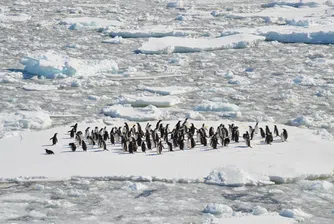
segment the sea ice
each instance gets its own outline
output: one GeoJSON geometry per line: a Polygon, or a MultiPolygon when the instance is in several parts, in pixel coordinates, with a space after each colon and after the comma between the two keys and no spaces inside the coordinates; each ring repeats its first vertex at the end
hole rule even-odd
{"type": "Polygon", "coordinates": [[[225,217],[232,216],[233,214],[233,209],[230,207],[226,205],[222,204],[217,204],[211,203],[213,204],[209,204],[204,208],[203,212],[205,213],[216,214],[223,215],[225,217]]]}
{"type": "Polygon", "coordinates": [[[116,20],[110,20],[101,18],[91,17],[71,17],[73,18],[68,18],[64,19],[59,23],[62,25],[69,25],[69,29],[73,30],[88,29],[95,29],[109,27],[109,26],[116,27],[123,25],[123,23],[116,20]]]}
{"type": "Polygon", "coordinates": [[[233,48],[243,48],[252,47],[256,46],[259,42],[264,40],[265,38],[261,36],[248,35],[240,34],[223,37],[211,39],[207,38],[194,38],[174,37],[154,38],[150,38],[147,42],[143,43],[141,47],[137,51],[138,53],[149,54],[159,54],[182,53],[197,52],[206,51],[210,51],[226,49],[233,48]]]}
{"type": "Polygon", "coordinates": [[[312,215],[306,213],[299,208],[295,208],[293,209],[285,209],[281,210],[279,214],[284,217],[292,218],[298,221],[299,222],[301,222],[312,217],[312,215]]]}
{"type": "Polygon", "coordinates": [[[141,107],[151,105],[153,105],[157,107],[170,107],[180,103],[180,101],[179,97],[175,96],[142,96],[126,95],[122,95],[118,100],[120,104],[130,104],[134,107],[141,107]]]}
{"type": "Polygon", "coordinates": [[[228,103],[218,102],[214,102],[206,100],[202,102],[202,103],[195,107],[195,110],[198,111],[212,111],[216,112],[227,111],[239,111],[239,107],[237,105],[228,103]]]}
{"type": "Polygon", "coordinates": [[[145,87],[139,88],[152,93],[156,93],[162,95],[172,95],[183,94],[194,91],[197,89],[193,87],[179,86],[173,86],[159,87],[155,87],[151,86],[153,87],[145,87]]]}
{"type": "Polygon", "coordinates": [[[116,118],[121,118],[126,119],[132,121],[149,121],[163,119],[167,117],[168,117],[168,113],[163,111],[160,109],[152,105],[147,106],[143,108],[134,108],[129,105],[124,105],[116,104],[111,106],[107,107],[102,110],[103,112],[106,116],[110,116],[116,118]]]}
{"type": "Polygon", "coordinates": [[[82,60],[71,58],[65,55],[60,54],[50,50],[46,52],[42,53],[38,53],[33,55],[24,57],[21,61],[21,64],[25,65],[24,71],[32,75],[44,76],[51,79],[58,77],[56,76],[64,77],[77,75],[86,76],[90,76],[95,75],[102,72],[114,72],[118,70],[118,67],[115,61],[111,60],[102,60],[98,61],[90,60],[82,60]]]}

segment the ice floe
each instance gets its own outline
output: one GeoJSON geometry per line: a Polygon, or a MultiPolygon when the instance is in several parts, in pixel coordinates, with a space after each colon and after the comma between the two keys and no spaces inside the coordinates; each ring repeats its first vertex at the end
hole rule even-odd
{"type": "MultiPolygon", "coordinates": [[[[198,145],[193,149],[177,150],[167,153],[165,148],[162,155],[157,155],[155,149],[146,153],[136,153],[132,155],[122,152],[119,145],[111,146],[109,141],[107,145],[109,151],[97,153],[98,148],[89,146],[87,153],[81,153],[71,152],[68,148],[68,144],[72,139],[67,138],[68,126],[58,127],[37,132],[24,132],[12,137],[7,137],[0,139],[0,144],[3,148],[0,152],[0,177],[4,180],[13,180],[18,181],[17,177],[32,177],[67,178],[74,176],[95,177],[110,180],[128,180],[134,182],[140,177],[154,181],[173,181],[186,183],[201,182],[212,184],[236,186],[247,185],[256,185],[291,182],[307,179],[325,178],[332,175],[333,142],[323,139],[318,135],[314,135],[311,130],[294,127],[279,125],[279,129],[286,128],[289,133],[289,141],[282,143],[277,137],[272,145],[264,144],[260,137],[256,136],[252,142],[252,148],[247,148],[243,142],[231,144],[227,147],[220,147],[216,150],[198,145]],[[55,132],[59,134],[59,144],[46,147],[54,151],[56,155],[48,156],[44,155],[45,145],[51,144],[49,140],[55,132]],[[61,160],[64,165],[64,169],[54,169],[49,167],[56,167],[61,160]],[[170,167],[167,169],[159,169],[159,167],[170,167]],[[85,166],[92,163],[94,166],[85,166]],[[21,149],[23,144],[25,150],[21,149]],[[18,152],[21,156],[17,157],[18,152]]],[[[156,120],[163,119],[164,126],[168,123],[173,127],[177,122],[166,120],[168,113],[153,106],[142,108],[135,108],[122,105],[114,105],[103,109],[105,114],[116,117],[107,121],[113,125],[107,127],[108,132],[114,126],[123,126],[125,121],[118,118],[128,118],[132,121],[144,121],[140,126],[145,127],[148,120],[156,120]]],[[[88,127],[104,127],[107,123],[80,124],[77,129],[83,131],[88,127]]],[[[192,120],[188,122],[194,123],[196,127],[202,126],[204,122],[207,127],[218,123],[211,121],[198,121],[192,120]]],[[[248,123],[232,122],[240,128],[241,133],[255,123],[248,123]]],[[[63,197],[64,192],[54,193],[52,197],[63,197]]],[[[260,123],[260,128],[267,124],[273,128],[273,123],[260,123]]],[[[323,189],[327,188],[327,184],[323,184],[323,189]]]]}
{"type": "Polygon", "coordinates": [[[132,121],[149,121],[162,119],[168,117],[168,112],[166,112],[152,105],[142,108],[135,108],[130,106],[132,105],[125,105],[118,104],[106,107],[102,110],[105,115],[108,116],[115,118],[119,118],[126,119],[132,121]]]}
{"type": "Polygon", "coordinates": [[[197,89],[193,87],[179,86],[175,86],[157,87],[154,86],[150,87],[145,87],[139,88],[152,93],[156,93],[162,95],[174,95],[183,94],[194,91],[197,89]]]}
{"type": "Polygon", "coordinates": [[[295,208],[293,209],[285,209],[281,210],[279,214],[284,217],[292,218],[299,222],[304,221],[304,220],[312,217],[312,215],[306,213],[299,208],[295,208]]]}
{"type": "Polygon", "coordinates": [[[215,102],[206,100],[201,103],[202,104],[197,105],[194,109],[197,111],[212,111],[216,112],[229,111],[239,111],[239,106],[238,106],[234,104],[219,102],[215,102]]]}
{"type": "Polygon", "coordinates": [[[52,119],[50,117],[48,113],[41,111],[16,111],[18,112],[12,114],[4,113],[0,113],[0,126],[2,126],[6,128],[13,129],[13,130],[22,128],[23,129],[45,129],[51,127],[52,123],[52,119]]]}
{"type": "Polygon", "coordinates": [[[138,53],[149,54],[159,54],[182,53],[197,52],[206,51],[210,51],[226,49],[233,48],[243,48],[252,47],[256,46],[259,42],[264,40],[265,38],[261,36],[238,34],[217,38],[212,39],[206,38],[190,38],[174,37],[154,38],[150,38],[147,42],[143,43],[141,47],[137,51],[138,53]]]}
{"type": "MultiPolygon", "coordinates": [[[[126,30],[124,29],[116,30],[112,30],[109,34],[110,36],[115,37],[117,36],[125,38],[141,38],[156,37],[156,38],[160,37],[177,36],[177,37],[182,36],[186,36],[194,33],[191,31],[178,30],[172,27],[165,26],[161,25],[156,25],[154,26],[146,26],[139,29],[130,29],[126,30]]],[[[107,29],[105,32],[108,33],[107,29]]]]}
{"type": "Polygon", "coordinates": [[[92,60],[81,60],[77,59],[52,51],[38,53],[22,58],[21,64],[25,65],[24,71],[32,76],[34,75],[43,76],[52,79],[58,77],[65,77],[77,75],[82,76],[93,76],[99,73],[104,72],[114,72],[118,70],[118,66],[116,62],[112,60],[102,60],[98,61],[92,60]]]}
{"type": "Polygon", "coordinates": [[[109,26],[116,27],[123,25],[123,23],[119,21],[115,20],[110,20],[101,18],[91,17],[73,17],[64,19],[60,22],[60,24],[65,25],[69,25],[69,29],[73,30],[88,29],[95,29],[109,27],[109,26]]]}
{"type": "Polygon", "coordinates": [[[181,102],[179,97],[175,96],[158,96],[160,95],[154,96],[144,96],[146,95],[141,96],[127,95],[122,95],[117,101],[121,104],[130,104],[134,107],[140,107],[144,106],[153,105],[157,107],[170,107],[175,105],[181,102]]]}
{"type": "Polygon", "coordinates": [[[270,180],[268,176],[262,175],[258,175],[250,174],[239,168],[231,166],[227,166],[213,171],[205,178],[205,183],[211,184],[215,184],[227,186],[237,186],[250,185],[269,184],[270,180]]]}
{"type": "Polygon", "coordinates": [[[204,208],[203,212],[206,213],[215,214],[231,216],[233,213],[233,209],[230,207],[226,205],[222,204],[209,204],[204,208]]]}
{"type": "Polygon", "coordinates": [[[30,84],[25,84],[22,88],[27,91],[48,91],[57,90],[57,86],[49,85],[44,85],[32,83],[28,83],[30,84]]]}
{"type": "Polygon", "coordinates": [[[31,16],[26,14],[21,13],[3,14],[0,13],[0,22],[23,22],[27,21],[31,19],[31,16]]]}

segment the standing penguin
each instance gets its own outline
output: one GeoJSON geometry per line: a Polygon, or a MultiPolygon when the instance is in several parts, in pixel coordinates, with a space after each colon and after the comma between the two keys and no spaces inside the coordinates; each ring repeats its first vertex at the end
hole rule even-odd
{"type": "Polygon", "coordinates": [[[76,133],[78,124],[77,122],[75,125],[69,127],[73,128],[75,133],[76,133]]]}
{"type": "Polygon", "coordinates": [[[52,145],[54,145],[58,142],[57,135],[59,133],[55,133],[53,137],[49,139],[52,140],[52,145]]]}
{"type": "Polygon", "coordinates": [[[280,136],[279,133],[278,129],[276,125],[274,125],[274,134],[277,136],[275,137],[280,136]]]}
{"type": "Polygon", "coordinates": [[[69,130],[71,131],[67,131],[70,133],[70,137],[73,138],[75,134],[74,129],[69,130]]]}
{"type": "Polygon", "coordinates": [[[72,151],[75,152],[77,147],[76,147],[75,143],[69,143],[69,147],[70,146],[72,151]]]}
{"type": "Polygon", "coordinates": [[[83,139],[81,143],[83,144],[81,144],[83,151],[87,151],[87,146],[84,140],[83,139]]]}
{"type": "Polygon", "coordinates": [[[145,154],[146,150],[146,146],[144,141],[142,141],[141,146],[142,153],[143,151],[145,154]]]}
{"type": "Polygon", "coordinates": [[[90,130],[89,132],[90,127],[87,127],[85,131],[85,138],[89,138],[87,137],[90,136],[90,130]]]}
{"type": "Polygon", "coordinates": [[[103,140],[102,141],[102,146],[103,150],[108,151],[109,151],[107,148],[106,142],[103,140]]]}
{"type": "Polygon", "coordinates": [[[283,142],[287,140],[288,136],[288,131],[287,133],[286,129],[283,129],[283,131],[281,135],[281,138],[283,142]]]}
{"type": "Polygon", "coordinates": [[[265,140],[265,141],[267,144],[271,144],[273,141],[273,137],[271,132],[270,132],[266,135],[265,140]]]}
{"type": "Polygon", "coordinates": [[[173,147],[172,143],[168,141],[168,138],[166,142],[167,143],[169,150],[169,151],[173,151],[173,147]]]}
{"type": "Polygon", "coordinates": [[[260,129],[260,133],[262,138],[265,138],[266,135],[263,129],[261,127],[260,129]]]}
{"type": "Polygon", "coordinates": [[[255,132],[255,134],[258,134],[259,129],[258,124],[258,122],[256,122],[256,124],[254,128],[255,132]]]}

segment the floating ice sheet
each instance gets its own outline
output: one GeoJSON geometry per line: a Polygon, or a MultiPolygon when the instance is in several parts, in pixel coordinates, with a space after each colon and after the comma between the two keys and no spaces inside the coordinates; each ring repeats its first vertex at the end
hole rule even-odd
{"type": "Polygon", "coordinates": [[[158,54],[181,53],[197,52],[206,51],[210,51],[226,49],[233,48],[242,48],[253,47],[257,45],[261,41],[266,38],[260,36],[239,34],[235,35],[211,39],[207,38],[191,38],[173,37],[155,38],[151,38],[146,42],[138,49],[138,53],[149,54],[158,54]]]}

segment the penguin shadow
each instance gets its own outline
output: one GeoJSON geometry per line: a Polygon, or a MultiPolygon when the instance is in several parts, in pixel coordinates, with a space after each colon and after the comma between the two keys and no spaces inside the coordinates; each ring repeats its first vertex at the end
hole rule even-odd
{"type": "Polygon", "coordinates": [[[42,153],[39,155],[46,155],[47,156],[54,155],[56,154],[52,154],[42,153]]]}
{"type": "Polygon", "coordinates": [[[157,189],[152,189],[154,190],[145,190],[140,194],[136,196],[135,195],[135,199],[137,199],[143,197],[147,197],[151,195],[153,193],[157,191],[157,189]]]}
{"type": "Polygon", "coordinates": [[[82,150],[81,150],[78,150],[74,151],[62,151],[59,153],[74,153],[83,152],[87,152],[82,150]]]}
{"type": "Polygon", "coordinates": [[[121,151],[116,151],[115,153],[115,151],[112,153],[122,155],[131,154],[129,152],[121,151]]]}
{"type": "Polygon", "coordinates": [[[74,138],[68,137],[64,137],[61,139],[72,139],[74,138]]]}
{"type": "Polygon", "coordinates": [[[159,154],[156,152],[154,153],[147,153],[146,157],[147,156],[158,156],[163,154],[159,154]]]}
{"type": "Polygon", "coordinates": [[[218,148],[216,149],[210,148],[207,148],[200,150],[204,152],[206,151],[209,151],[218,150],[218,148]]]}
{"type": "Polygon", "coordinates": [[[49,144],[47,145],[42,145],[42,147],[48,147],[53,146],[55,145],[49,144]]]}

